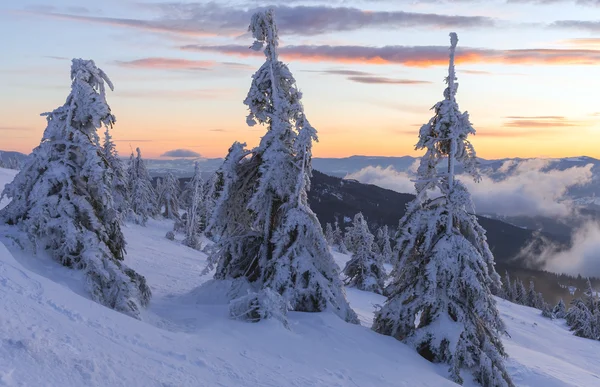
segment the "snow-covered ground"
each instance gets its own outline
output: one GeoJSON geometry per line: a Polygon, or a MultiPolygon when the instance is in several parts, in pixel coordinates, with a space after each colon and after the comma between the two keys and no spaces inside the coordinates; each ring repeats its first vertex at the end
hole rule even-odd
{"type": "MultiPolygon", "coordinates": [[[[384,297],[351,289],[346,290],[350,303],[360,316],[362,326],[347,324],[331,313],[290,313],[290,331],[274,320],[254,324],[230,320],[227,316],[227,301],[223,294],[224,284],[210,281],[211,275],[200,275],[207,259],[205,255],[164,237],[172,225],[170,221],[151,221],[147,228],[129,224],[124,230],[128,243],[127,263],[146,277],[155,295],[141,322],[90,301],[80,283],[80,273],[66,269],[43,256],[35,256],[21,249],[12,236],[15,230],[5,225],[0,230],[0,385],[17,386],[324,386],[434,386],[454,385],[446,377],[446,367],[430,364],[405,345],[391,338],[376,334],[369,329],[375,304],[384,303],[384,297]]],[[[511,337],[504,340],[509,355],[508,368],[518,386],[600,386],[600,342],[573,337],[561,321],[550,321],[539,316],[539,311],[499,300],[499,306],[511,337]]],[[[15,174],[11,171],[0,170],[0,188],[15,174]]],[[[334,254],[338,264],[343,265],[348,256],[334,254]]]]}

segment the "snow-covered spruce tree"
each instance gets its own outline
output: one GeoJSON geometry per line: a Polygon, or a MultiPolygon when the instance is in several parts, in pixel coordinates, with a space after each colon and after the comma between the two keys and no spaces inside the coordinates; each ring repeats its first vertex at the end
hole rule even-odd
{"type": "Polygon", "coordinates": [[[527,292],[525,287],[522,281],[518,278],[514,280],[515,286],[514,285],[515,290],[515,303],[522,305],[527,305],[527,292]]]}
{"type": "Polygon", "coordinates": [[[122,161],[119,157],[108,126],[105,129],[102,150],[103,155],[113,175],[112,180],[112,186],[113,206],[121,216],[126,216],[129,208],[129,193],[126,172],[122,161]]]}
{"type": "MultiPolygon", "coordinates": [[[[547,304],[541,292],[537,292],[535,303],[535,307],[539,309],[542,309],[543,306],[547,304]]],[[[549,306],[550,309],[553,309],[551,308],[553,307],[549,306]]]]}
{"type": "MultiPolygon", "coordinates": [[[[351,252],[356,252],[360,246],[359,246],[362,241],[363,223],[366,222],[362,213],[360,212],[354,215],[353,221],[351,226],[347,227],[344,237],[344,243],[347,249],[351,252]]],[[[374,251],[378,251],[375,248],[374,251]]]]}
{"type": "Polygon", "coordinates": [[[582,298],[578,298],[571,301],[571,305],[565,316],[567,324],[576,336],[598,340],[600,339],[600,309],[593,288],[589,279],[582,298]]]}
{"type": "Polygon", "coordinates": [[[561,298],[557,304],[553,309],[552,312],[556,319],[561,319],[565,318],[567,312],[566,310],[566,306],[562,298],[561,298]]]}
{"type": "Polygon", "coordinates": [[[502,284],[503,294],[503,298],[513,303],[515,299],[514,294],[514,289],[513,284],[510,278],[508,271],[506,269],[505,273],[504,280],[502,284]]]}
{"type": "Polygon", "coordinates": [[[317,312],[330,309],[347,321],[357,323],[358,319],[346,300],[338,269],[329,250],[319,221],[308,205],[307,196],[312,172],[311,157],[312,141],[317,139],[316,132],[304,115],[300,92],[288,67],[277,58],[278,37],[272,10],[254,13],[249,29],[256,40],[251,48],[257,51],[263,49],[267,60],[252,77],[252,84],[244,103],[250,108],[247,122],[251,127],[257,123],[267,125],[267,131],[247,161],[232,161],[234,168],[233,181],[228,181],[229,187],[215,213],[235,211],[230,217],[251,217],[236,225],[237,230],[228,230],[231,219],[221,220],[219,245],[217,252],[219,259],[215,279],[247,278],[258,289],[270,288],[280,294],[291,309],[296,311],[317,312]],[[230,208],[222,209],[223,203],[231,203],[230,208]]]}
{"type": "Polygon", "coordinates": [[[565,317],[567,324],[575,335],[579,337],[588,338],[597,340],[599,337],[599,328],[596,324],[595,313],[587,307],[584,301],[580,299],[573,299],[571,305],[565,317]]]}
{"type": "Polygon", "coordinates": [[[204,183],[201,173],[200,164],[196,161],[194,175],[188,184],[189,196],[189,203],[186,211],[185,238],[183,243],[188,246],[195,249],[201,249],[199,236],[202,231],[201,225],[205,216],[202,212],[202,207],[204,183]]]}
{"type": "Polygon", "coordinates": [[[381,254],[382,259],[384,263],[391,263],[392,259],[393,252],[391,246],[388,226],[385,225],[378,229],[377,236],[377,243],[379,247],[381,254]]]}
{"type": "Polygon", "coordinates": [[[345,244],[344,239],[344,234],[339,226],[339,224],[337,220],[336,220],[334,224],[334,232],[333,243],[334,247],[336,247],[338,251],[339,252],[343,254],[348,254],[348,250],[345,244]]]}
{"type": "Polygon", "coordinates": [[[544,302],[540,308],[542,312],[541,315],[546,318],[554,319],[555,317],[553,313],[552,308],[548,303],[544,302]]]}
{"type": "Polygon", "coordinates": [[[325,238],[329,246],[333,246],[334,244],[334,232],[331,223],[327,223],[326,225],[325,238]]]}
{"type": "Polygon", "coordinates": [[[131,221],[145,226],[149,218],[157,215],[157,199],[156,194],[152,186],[152,182],[141,154],[140,148],[136,148],[137,156],[132,153],[130,159],[127,173],[128,181],[128,187],[130,195],[130,209],[128,217],[131,221]]]}
{"type": "Polygon", "coordinates": [[[213,213],[214,213],[219,193],[218,190],[218,177],[216,173],[213,173],[210,177],[205,183],[203,202],[202,206],[205,219],[204,220],[203,230],[204,234],[208,237],[212,237],[212,233],[208,230],[208,226],[213,213]]]}
{"type": "Polygon", "coordinates": [[[356,224],[354,225],[356,234],[355,239],[356,249],[351,258],[347,263],[344,269],[344,273],[346,277],[346,285],[357,288],[361,290],[382,294],[385,280],[385,272],[380,255],[375,253],[372,248],[374,237],[370,232],[366,221],[360,212],[355,219],[356,224]]]}
{"type": "Polygon", "coordinates": [[[160,189],[157,188],[158,192],[158,205],[160,209],[164,209],[162,214],[165,218],[172,219],[179,219],[179,203],[180,185],[179,181],[170,170],[161,181],[160,189]]]}
{"type": "Polygon", "coordinates": [[[399,255],[394,268],[391,283],[386,290],[389,296],[385,304],[375,315],[373,329],[377,332],[395,337],[416,349],[427,360],[449,364],[451,378],[458,383],[464,382],[459,372],[463,368],[468,369],[482,386],[513,386],[504,364],[505,352],[499,335],[505,330],[491,290],[500,288],[500,279],[494,268],[494,260],[487,243],[484,229],[477,223],[470,195],[464,184],[455,179],[455,167],[460,162],[466,173],[478,180],[475,152],[467,137],[475,132],[466,113],[460,113],[455,97],[457,88],[455,81],[454,59],[457,36],[451,32],[450,65],[444,99],[434,106],[435,116],[421,128],[416,149],[425,149],[426,153],[421,159],[415,184],[417,196],[407,207],[405,215],[400,222],[397,244],[399,255]],[[447,166],[443,172],[438,172],[437,167],[443,160],[447,166]]]}
{"type": "Polygon", "coordinates": [[[105,83],[112,89],[111,81],[91,60],[73,59],[71,70],[71,91],[64,105],[49,113],[44,113],[48,123],[39,146],[35,148],[12,183],[8,184],[2,194],[12,200],[1,212],[1,216],[7,223],[17,225],[27,233],[38,249],[45,249],[55,260],[68,267],[85,270],[86,276],[86,287],[95,301],[139,319],[140,309],[148,304],[151,294],[144,277],[122,263],[125,252],[125,242],[121,229],[118,215],[114,209],[112,196],[113,176],[111,167],[103,155],[97,130],[103,126],[111,128],[115,121],[105,97],[105,83]]]}
{"type": "Polygon", "coordinates": [[[582,299],[587,308],[589,309],[591,313],[594,313],[598,308],[598,303],[596,295],[591,283],[590,279],[588,277],[587,281],[586,286],[582,299]]]}
{"type": "Polygon", "coordinates": [[[533,280],[531,280],[530,279],[529,288],[526,295],[526,300],[525,305],[530,307],[539,308],[540,308],[537,301],[538,301],[538,293],[536,292],[533,280]]]}

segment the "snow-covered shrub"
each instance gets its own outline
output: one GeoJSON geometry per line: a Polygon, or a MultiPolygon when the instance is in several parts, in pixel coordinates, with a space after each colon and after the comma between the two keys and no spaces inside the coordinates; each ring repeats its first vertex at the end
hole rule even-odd
{"type": "Polygon", "coordinates": [[[562,298],[561,298],[557,304],[553,309],[552,312],[556,319],[564,319],[566,315],[567,311],[566,310],[566,306],[562,298]]]}
{"type": "Polygon", "coordinates": [[[542,309],[541,315],[546,318],[553,319],[555,318],[552,309],[548,303],[544,303],[542,306],[541,311],[542,309]]]}
{"type": "Polygon", "coordinates": [[[174,241],[175,239],[175,235],[173,231],[168,231],[165,236],[168,240],[174,241]]]}
{"type": "Polygon", "coordinates": [[[250,293],[244,296],[232,300],[229,305],[230,318],[254,322],[256,322],[267,319],[275,319],[281,322],[287,329],[289,326],[287,316],[287,312],[290,308],[289,303],[278,293],[269,288],[263,288],[260,292],[254,293],[250,293]]]}

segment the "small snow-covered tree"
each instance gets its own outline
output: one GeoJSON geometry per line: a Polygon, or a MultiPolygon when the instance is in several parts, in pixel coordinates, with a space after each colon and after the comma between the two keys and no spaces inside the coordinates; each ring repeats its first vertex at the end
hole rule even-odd
{"type": "Polygon", "coordinates": [[[186,235],[183,243],[188,246],[194,248],[200,248],[199,234],[203,231],[201,225],[204,224],[206,215],[202,213],[202,207],[204,183],[202,178],[200,166],[198,162],[196,162],[194,175],[188,184],[189,196],[189,203],[186,212],[186,220],[185,231],[186,235]]]}
{"type": "Polygon", "coordinates": [[[592,313],[598,309],[598,303],[596,295],[591,283],[590,279],[588,277],[586,284],[586,288],[583,295],[582,299],[584,303],[588,309],[592,313]]]}
{"type": "Polygon", "coordinates": [[[338,252],[342,253],[343,254],[348,254],[348,250],[345,244],[344,239],[344,234],[341,229],[337,220],[336,220],[334,224],[333,245],[337,248],[338,252]]]}
{"type": "Polygon", "coordinates": [[[600,310],[598,307],[598,302],[590,280],[588,277],[587,285],[582,298],[578,298],[571,301],[571,305],[565,316],[567,324],[576,336],[598,340],[600,339],[600,310]]]}
{"type": "Polygon", "coordinates": [[[120,159],[108,127],[105,127],[104,140],[102,148],[103,155],[112,173],[112,187],[113,205],[120,215],[125,216],[129,209],[129,193],[126,172],[122,160],[120,159]]]}
{"type": "Polygon", "coordinates": [[[163,214],[164,217],[170,219],[179,219],[179,204],[180,184],[178,179],[169,171],[161,181],[160,188],[157,187],[158,195],[158,204],[160,209],[164,209],[163,214]]]}
{"type": "Polygon", "coordinates": [[[364,218],[361,212],[354,215],[352,225],[346,228],[344,236],[344,243],[346,247],[350,252],[354,253],[358,248],[359,242],[361,237],[362,227],[362,221],[364,218]]]}
{"type": "Polygon", "coordinates": [[[479,383],[485,386],[513,386],[504,364],[505,352],[499,335],[505,330],[492,293],[500,288],[500,278],[495,270],[493,256],[488,246],[484,229],[478,224],[469,192],[463,183],[455,179],[455,166],[462,163],[464,173],[478,180],[475,151],[467,137],[475,132],[466,113],[461,113],[455,98],[457,87],[455,81],[454,58],[458,38],[455,33],[451,33],[450,65],[444,99],[434,106],[435,116],[421,128],[416,149],[427,151],[420,161],[415,185],[417,196],[407,207],[406,213],[400,222],[397,244],[398,257],[392,275],[392,280],[387,289],[389,296],[382,308],[375,313],[373,328],[377,332],[395,337],[416,349],[419,353],[430,361],[448,363],[451,379],[462,384],[461,368],[469,369],[479,383]],[[443,160],[446,164],[443,172],[439,173],[438,166],[443,160]]]}
{"type": "Polygon", "coordinates": [[[329,246],[333,246],[334,244],[334,232],[331,223],[327,223],[326,225],[325,238],[329,246]]]}
{"type": "MultiPolygon", "coordinates": [[[[547,304],[541,292],[538,292],[536,296],[535,305],[536,308],[541,309],[546,304],[547,304]]],[[[549,305],[550,309],[552,309],[551,305],[550,307],[549,305]]]]}
{"type": "Polygon", "coordinates": [[[561,298],[557,304],[553,309],[552,312],[556,319],[561,319],[565,318],[567,312],[566,310],[566,306],[562,298],[561,298]]]}
{"type": "Polygon", "coordinates": [[[584,301],[580,299],[575,299],[571,302],[571,306],[566,315],[566,321],[574,335],[585,338],[598,339],[597,333],[598,329],[595,325],[594,312],[589,310],[584,301]]]}
{"type": "Polygon", "coordinates": [[[510,278],[508,271],[506,269],[504,280],[502,285],[503,291],[503,295],[505,299],[511,302],[515,302],[514,288],[513,284],[510,278]]]}
{"type": "Polygon", "coordinates": [[[374,237],[370,232],[366,221],[360,212],[355,218],[354,230],[356,234],[354,241],[356,244],[356,249],[351,258],[347,263],[344,269],[344,273],[347,277],[346,282],[347,286],[355,287],[361,290],[373,292],[379,294],[383,293],[385,277],[385,271],[383,267],[383,263],[379,254],[374,253],[372,248],[374,237]]]}
{"type": "Polygon", "coordinates": [[[384,263],[391,263],[392,259],[393,252],[391,246],[388,226],[385,225],[378,229],[377,236],[377,243],[379,247],[381,253],[382,259],[384,263]]]}
{"type": "Polygon", "coordinates": [[[531,307],[537,308],[541,308],[541,305],[538,305],[538,293],[536,292],[533,280],[530,280],[529,287],[529,288],[526,295],[526,300],[525,305],[531,307]]]}
{"type": "MultiPolygon", "coordinates": [[[[244,102],[249,108],[248,125],[263,124],[268,130],[249,157],[233,158],[225,163],[229,166],[223,171],[233,177],[224,181],[225,187],[214,214],[224,213],[232,218],[242,218],[234,225],[230,225],[232,219],[219,220],[217,227],[220,237],[214,256],[218,262],[215,279],[245,278],[258,289],[271,288],[281,295],[294,311],[318,312],[330,308],[343,319],[356,323],[358,319],[346,300],[338,269],[329,250],[319,221],[308,205],[307,192],[310,187],[312,141],[317,139],[316,132],[304,115],[300,92],[288,67],[278,59],[278,35],[271,10],[257,12],[253,15],[249,29],[256,40],[251,48],[257,51],[262,49],[267,60],[252,77],[252,84],[244,102]]],[[[235,154],[242,155],[244,151],[237,148],[235,154]]]]}
{"type": "Polygon", "coordinates": [[[152,186],[152,182],[146,167],[145,162],[142,157],[140,148],[136,148],[137,156],[132,153],[130,159],[127,173],[128,179],[128,187],[130,195],[130,210],[128,218],[132,221],[141,225],[145,225],[150,217],[154,217],[158,214],[157,207],[157,199],[156,194],[152,186]]]}
{"type": "Polygon", "coordinates": [[[114,175],[112,167],[104,156],[97,130],[102,127],[112,127],[115,119],[106,100],[105,85],[112,89],[112,84],[106,74],[91,60],[73,59],[71,70],[71,91],[64,105],[49,113],[44,113],[48,123],[39,146],[35,148],[12,183],[6,186],[2,195],[13,200],[1,211],[1,216],[7,223],[17,225],[26,232],[38,248],[46,250],[56,260],[67,267],[84,270],[86,277],[86,286],[94,301],[139,319],[140,309],[148,304],[151,294],[144,277],[123,264],[125,252],[125,240],[121,230],[118,214],[114,208],[112,193],[114,175]]]}
{"type": "MultiPolygon", "coordinates": [[[[19,160],[15,157],[11,157],[7,159],[7,160],[0,157],[0,168],[10,169],[15,170],[20,170],[21,166],[21,164],[19,160]]],[[[0,154],[2,153],[1,151],[0,154]]]]}
{"type": "Polygon", "coordinates": [[[554,319],[555,317],[552,311],[552,309],[550,305],[548,303],[544,302],[542,305],[542,307],[540,308],[542,312],[541,315],[546,318],[554,319]]]}
{"type": "Polygon", "coordinates": [[[515,303],[522,305],[527,305],[527,292],[523,283],[518,277],[515,281],[515,303]]]}
{"type": "Polygon", "coordinates": [[[218,177],[216,173],[213,173],[210,177],[205,184],[205,193],[203,197],[203,213],[205,214],[204,227],[204,232],[208,237],[212,236],[211,231],[207,229],[211,218],[216,206],[218,197],[218,177]]]}

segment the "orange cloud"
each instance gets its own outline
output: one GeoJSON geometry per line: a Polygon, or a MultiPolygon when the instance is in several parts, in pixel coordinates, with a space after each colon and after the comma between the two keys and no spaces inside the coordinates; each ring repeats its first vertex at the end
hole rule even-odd
{"type": "Polygon", "coordinates": [[[116,61],[117,64],[124,67],[154,69],[167,69],[190,70],[207,70],[215,65],[215,61],[209,61],[193,60],[170,58],[152,57],[150,58],[146,58],[129,61],[116,61]]]}
{"type": "Polygon", "coordinates": [[[581,126],[585,124],[584,122],[572,120],[568,120],[562,116],[534,116],[530,117],[514,116],[505,117],[510,120],[503,124],[504,127],[517,128],[560,128],[581,126]]]}
{"type": "Polygon", "coordinates": [[[117,90],[113,93],[115,97],[132,98],[148,98],[150,99],[155,98],[167,100],[172,99],[214,99],[230,97],[238,91],[234,89],[176,89],[154,90],[147,90],[133,90],[121,91],[117,90]]]}
{"type": "MultiPolygon", "coordinates": [[[[280,47],[280,54],[288,60],[294,60],[308,62],[332,62],[348,64],[369,64],[376,65],[399,64],[411,67],[447,66],[448,61],[448,48],[444,46],[385,46],[381,47],[359,46],[335,46],[325,45],[319,46],[299,45],[280,47]]],[[[477,63],[492,64],[508,64],[512,65],[521,64],[557,65],[593,65],[600,64],[600,50],[570,49],[525,49],[503,50],[468,48],[461,48],[457,51],[456,60],[457,64],[473,64],[477,63]]],[[[184,50],[221,53],[227,55],[246,57],[262,55],[241,45],[208,46],[198,45],[187,45],[180,47],[184,50]]]]}
{"type": "Polygon", "coordinates": [[[560,41],[560,43],[576,46],[600,46],[600,38],[575,38],[573,39],[568,39],[560,41]]]}

